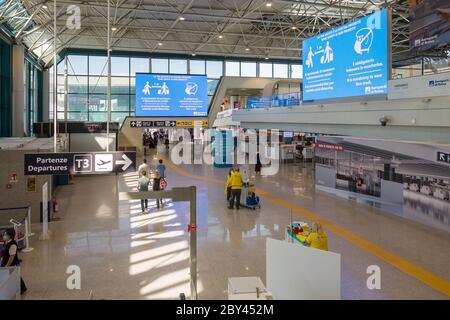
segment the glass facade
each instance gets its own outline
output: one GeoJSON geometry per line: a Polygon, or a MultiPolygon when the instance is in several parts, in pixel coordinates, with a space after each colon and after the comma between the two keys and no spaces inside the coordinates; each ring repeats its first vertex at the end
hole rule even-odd
{"type": "Polygon", "coordinates": [[[28,122],[27,129],[28,127],[28,134],[31,135],[32,133],[33,123],[37,121],[36,98],[36,89],[35,72],[35,68],[33,64],[25,60],[25,73],[26,71],[25,83],[27,95],[26,98],[27,98],[28,122]]]}
{"type": "MultiPolygon", "coordinates": [[[[186,59],[175,57],[146,57],[124,56],[111,56],[111,120],[122,122],[126,116],[133,116],[135,104],[135,73],[150,73],[193,74],[199,75],[206,74],[208,78],[208,93],[210,102],[222,75],[242,77],[258,77],[297,78],[301,77],[301,64],[287,64],[253,61],[226,60],[215,58],[210,60],[198,58],[186,59]]],[[[66,58],[61,60],[57,67],[57,97],[58,119],[64,120],[67,115],[67,120],[86,121],[107,121],[107,73],[108,69],[106,56],[90,54],[69,54],[66,58]],[[67,113],[64,112],[65,108],[64,91],[67,82],[67,113]],[[67,61],[67,79],[65,75],[65,65],[67,61]]],[[[50,69],[50,113],[49,118],[53,119],[53,69],[50,69]]]]}

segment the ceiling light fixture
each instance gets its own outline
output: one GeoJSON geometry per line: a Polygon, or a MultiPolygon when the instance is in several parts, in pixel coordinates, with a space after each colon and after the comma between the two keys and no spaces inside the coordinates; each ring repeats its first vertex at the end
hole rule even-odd
{"type": "Polygon", "coordinates": [[[250,48],[247,47],[245,50],[246,51],[250,51],[250,48]]]}
{"type": "Polygon", "coordinates": [[[223,38],[223,35],[219,35],[218,38],[221,39],[223,38]]]}
{"type": "Polygon", "coordinates": [[[185,19],[182,15],[181,17],[180,15],[179,20],[184,21],[185,19]]]}
{"type": "Polygon", "coordinates": [[[265,60],[269,60],[269,57],[267,56],[266,55],[265,60]]]}
{"type": "Polygon", "coordinates": [[[266,5],[266,7],[271,7],[272,5],[272,3],[271,2],[267,2],[266,5]]]}
{"type": "Polygon", "coordinates": [[[43,9],[47,9],[48,8],[47,5],[43,5],[42,7],[43,9]]]}
{"type": "Polygon", "coordinates": [[[291,28],[292,30],[296,30],[298,28],[296,26],[292,26],[291,28]]]}
{"type": "Polygon", "coordinates": [[[196,56],[196,53],[192,53],[192,56],[196,56]]]}
{"type": "Polygon", "coordinates": [[[112,31],[116,31],[118,29],[116,27],[112,27],[111,29],[112,31]]]}
{"type": "Polygon", "coordinates": [[[158,45],[161,46],[164,44],[161,42],[159,42],[158,45]]]}

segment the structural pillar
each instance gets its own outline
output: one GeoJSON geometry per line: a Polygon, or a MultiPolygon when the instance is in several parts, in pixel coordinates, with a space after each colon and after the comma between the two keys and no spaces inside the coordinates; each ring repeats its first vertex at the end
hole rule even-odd
{"type": "Polygon", "coordinates": [[[12,56],[12,136],[17,137],[22,137],[26,136],[26,118],[25,87],[25,72],[24,47],[21,45],[13,45],[12,56]]]}
{"type": "Polygon", "coordinates": [[[43,83],[42,85],[43,89],[43,93],[42,98],[43,99],[42,104],[42,115],[43,113],[42,120],[43,122],[47,122],[49,121],[49,117],[50,89],[50,69],[44,69],[42,79],[43,83]]]}

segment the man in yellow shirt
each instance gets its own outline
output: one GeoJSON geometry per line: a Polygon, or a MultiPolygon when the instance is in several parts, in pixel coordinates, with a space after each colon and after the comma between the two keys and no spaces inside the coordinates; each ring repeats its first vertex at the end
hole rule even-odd
{"type": "Polygon", "coordinates": [[[227,181],[225,189],[226,196],[227,202],[229,202],[231,198],[231,177],[233,173],[233,169],[230,169],[230,170],[227,176],[227,181]]]}
{"type": "Polygon", "coordinates": [[[233,210],[234,206],[234,203],[236,203],[236,209],[240,210],[240,203],[241,191],[243,183],[242,175],[241,174],[238,167],[233,172],[230,178],[231,192],[231,196],[230,203],[228,208],[233,210]]]}
{"type": "Polygon", "coordinates": [[[322,250],[328,251],[328,241],[327,236],[323,230],[322,226],[318,223],[314,223],[312,232],[309,234],[305,241],[311,248],[314,248],[322,250]]]}

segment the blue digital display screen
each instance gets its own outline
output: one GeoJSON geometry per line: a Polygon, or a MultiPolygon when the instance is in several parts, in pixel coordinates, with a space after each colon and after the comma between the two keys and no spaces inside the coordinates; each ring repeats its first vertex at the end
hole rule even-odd
{"type": "Polygon", "coordinates": [[[136,73],[136,99],[135,108],[136,116],[155,117],[186,117],[207,116],[208,108],[207,81],[207,76],[180,75],[160,74],[150,74],[136,73]]]}
{"type": "Polygon", "coordinates": [[[387,83],[389,75],[389,48],[388,43],[389,39],[388,10],[384,9],[355,21],[333,29],[307,40],[303,41],[303,100],[317,100],[381,94],[387,94],[387,83]]]}

